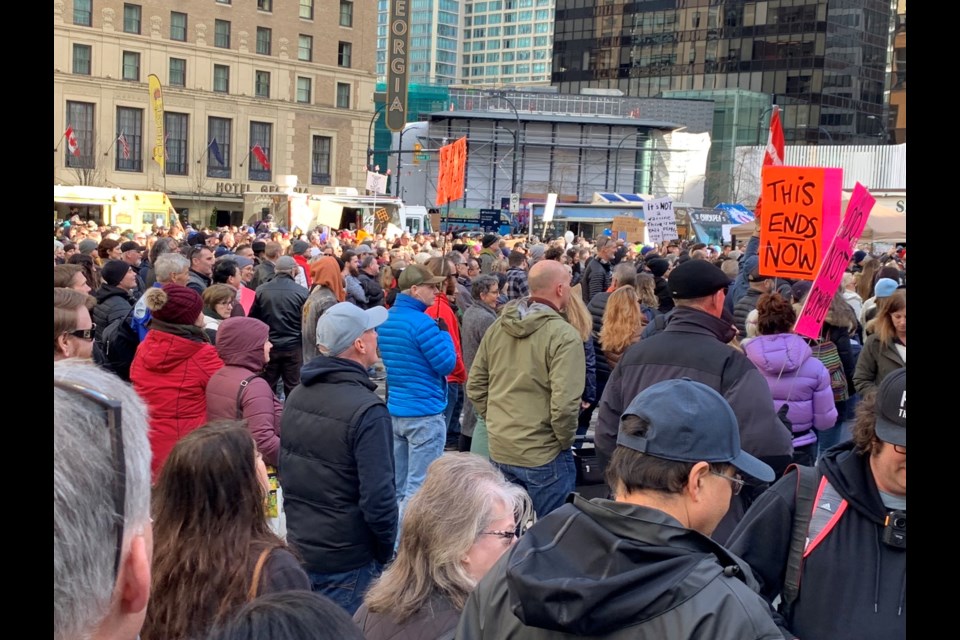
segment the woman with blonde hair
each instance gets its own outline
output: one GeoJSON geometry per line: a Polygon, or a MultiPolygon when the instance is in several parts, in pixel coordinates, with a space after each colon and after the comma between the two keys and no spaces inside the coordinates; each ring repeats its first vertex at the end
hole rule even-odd
{"type": "Polygon", "coordinates": [[[642,317],[642,321],[644,326],[653,320],[660,313],[658,309],[660,303],[655,291],[655,278],[651,273],[645,272],[637,272],[636,291],[638,298],[642,317]]]}
{"type": "Polygon", "coordinates": [[[864,302],[874,296],[875,274],[880,270],[880,261],[871,256],[864,259],[861,264],[862,268],[859,280],[856,287],[856,292],[864,302]]]}
{"type": "Polygon", "coordinates": [[[636,289],[633,287],[625,286],[617,289],[611,294],[604,312],[602,327],[599,336],[602,353],[609,364],[611,371],[616,366],[626,349],[639,340],[642,329],[645,324],[636,289]]]}
{"type": "Polygon", "coordinates": [[[897,289],[890,295],[881,300],[877,316],[865,327],[866,339],[859,357],[854,375],[854,385],[858,393],[862,396],[868,391],[879,387],[881,381],[890,373],[900,368],[906,368],[906,289],[897,289]]]}
{"type": "Polygon", "coordinates": [[[404,513],[397,557],[367,593],[354,618],[368,640],[386,640],[399,637],[420,638],[451,637],[469,594],[493,565],[516,541],[518,532],[524,528],[531,516],[531,501],[522,488],[506,480],[502,473],[483,458],[469,453],[447,453],[429,465],[424,483],[408,504],[404,513]]]}

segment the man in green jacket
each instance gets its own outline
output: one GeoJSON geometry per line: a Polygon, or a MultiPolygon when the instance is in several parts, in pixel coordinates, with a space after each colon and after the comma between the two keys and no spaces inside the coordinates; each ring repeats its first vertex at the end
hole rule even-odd
{"type": "Polygon", "coordinates": [[[560,314],[566,307],[570,294],[569,273],[558,261],[540,261],[529,271],[528,281],[530,295],[510,303],[484,335],[468,377],[467,393],[476,410],[487,424],[490,458],[508,478],[527,489],[539,518],[560,506],[575,486],[575,469],[571,446],[575,436],[581,397],[585,382],[585,358],[583,344],[578,333],[560,314]]]}

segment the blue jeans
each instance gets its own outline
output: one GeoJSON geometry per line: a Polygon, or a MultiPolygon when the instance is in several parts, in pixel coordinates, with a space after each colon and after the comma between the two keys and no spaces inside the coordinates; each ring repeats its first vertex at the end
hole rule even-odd
{"type": "Polygon", "coordinates": [[[544,465],[535,467],[523,467],[504,464],[494,462],[507,479],[523,487],[531,498],[538,519],[542,518],[552,511],[563,505],[569,493],[575,490],[576,476],[575,462],[571,451],[567,450],[559,453],[554,460],[544,465]]]}
{"type": "Polygon", "coordinates": [[[396,492],[399,509],[399,518],[401,523],[406,504],[423,483],[428,466],[443,454],[446,438],[446,424],[443,413],[429,416],[415,417],[400,417],[392,416],[396,492]]]}
{"type": "Polygon", "coordinates": [[[371,583],[381,575],[383,567],[378,562],[374,561],[369,564],[350,571],[338,573],[308,573],[312,591],[328,597],[345,610],[352,616],[362,604],[364,596],[371,583]]]}
{"type": "Polygon", "coordinates": [[[451,437],[456,438],[461,433],[461,425],[460,418],[464,402],[464,388],[462,384],[456,383],[447,383],[448,388],[447,397],[448,401],[444,414],[447,438],[451,437]]]}

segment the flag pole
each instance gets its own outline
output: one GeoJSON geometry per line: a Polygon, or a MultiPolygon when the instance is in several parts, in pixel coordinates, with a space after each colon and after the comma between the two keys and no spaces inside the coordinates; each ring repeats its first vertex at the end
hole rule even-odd
{"type": "Polygon", "coordinates": [[[239,163],[239,167],[242,168],[244,164],[249,158],[251,154],[252,150],[252,147],[248,147],[248,152],[244,159],[239,163]]]}
{"type": "MultiPolygon", "coordinates": [[[[63,141],[66,137],[66,129],[65,131],[61,136],[61,137],[54,147],[54,153],[57,153],[59,149],[59,146],[63,141]]],[[[71,129],[70,128],[68,124],[67,130],[71,129]]]]}
{"type": "Polygon", "coordinates": [[[206,147],[204,151],[198,159],[197,159],[196,163],[199,164],[201,163],[204,157],[206,157],[209,152],[210,147],[212,144],[212,140],[211,140],[206,147]]]}

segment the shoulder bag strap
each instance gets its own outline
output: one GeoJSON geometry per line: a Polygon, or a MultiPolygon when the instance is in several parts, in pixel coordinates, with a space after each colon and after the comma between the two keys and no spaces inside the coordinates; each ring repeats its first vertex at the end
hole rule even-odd
{"type": "Polygon", "coordinates": [[[272,550],[269,546],[262,551],[255,565],[251,583],[247,596],[247,601],[252,601],[257,597],[259,589],[259,585],[264,565],[272,550]]]}
{"type": "Polygon", "coordinates": [[[798,596],[801,570],[813,505],[816,495],[819,476],[819,472],[816,468],[800,465],[792,464],[787,467],[786,474],[795,469],[797,476],[797,485],[793,524],[790,546],[781,598],[784,607],[789,608],[798,596]]]}
{"type": "Polygon", "coordinates": [[[238,420],[243,418],[242,403],[242,396],[245,389],[251,381],[259,376],[259,374],[254,374],[241,381],[238,390],[236,402],[236,417],[238,420]]]}

